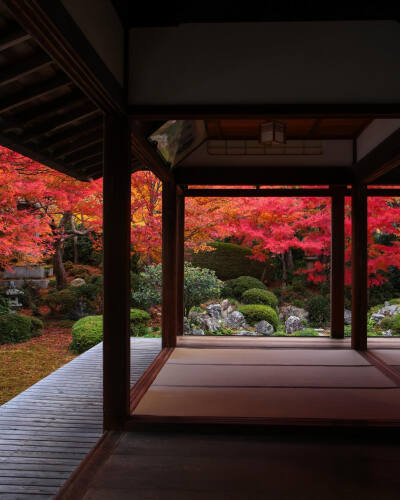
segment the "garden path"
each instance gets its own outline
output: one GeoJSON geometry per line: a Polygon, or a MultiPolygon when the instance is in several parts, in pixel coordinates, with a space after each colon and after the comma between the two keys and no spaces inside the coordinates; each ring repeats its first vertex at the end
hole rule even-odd
{"type": "MultiPolygon", "coordinates": [[[[94,445],[102,433],[102,344],[98,344],[29,388],[5,404],[0,408],[0,499],[48,499],[53,497],[94,445]]],[[[161,345],[160,339],[131,338],[131,385],[137,381],[160,351],[161,345]]]]}

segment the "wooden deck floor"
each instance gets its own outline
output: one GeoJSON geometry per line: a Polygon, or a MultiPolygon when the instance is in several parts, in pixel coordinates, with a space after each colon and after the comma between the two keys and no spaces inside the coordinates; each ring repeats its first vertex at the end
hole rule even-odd
{"type": "MultiPolygon", "coordinates": [[[[23,392],[0,408],[0,499],[48,499],[53,497],[94,445],[102,433],[102,345],[99,344],[23,392]]],[[[131,339],[131,381],[132,385],[137,381],[160,351],[161,344],[159,339],[131,339]]]]}

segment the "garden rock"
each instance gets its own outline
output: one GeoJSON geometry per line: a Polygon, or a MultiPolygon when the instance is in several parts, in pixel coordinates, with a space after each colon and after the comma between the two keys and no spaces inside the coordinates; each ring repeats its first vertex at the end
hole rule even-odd
{"type": "Polygon", "coordinates": [[[191,334],[191,330],[190,325],[188,319],[189,318],[184,317],[183,324],[183,331],[184,335],[189,335],[191,334]]]}
{"type": "Polygon", "coordinates": [[[221,321],[214,318],[210,316],[206,313],[202,313],[195,311],[189,313],[189,320],[196,326],[203,330],[207,330],[211,332],[215,332],[220,329],[221,321]]]}
{"type": "Polygon", "coordinates": [[[400,304],[390,304],[389,302],[385,302],[385,306],[374,313],[371,317],[371,319],[374,314],[379,314],[384,316],[385,317],[389,316],[393,316],[397,314],[400,314],[400,304]]]}
{"type": "Polygon", "coordinates": [[[203,330],[201,329],[196,328],[192,328],[191,331],[191,335],[197,335],[204,336],[205,334],[203,330]]]}
{"type": "Polygon", "coordinates": [[[274,332],[274,328],[270,323],[265,320],[262,320],[255,325],[255,329],[257,333],[265,336],[269,336],[274,332]]]}
{"type": "Polygon", "coordinates": [[[218,303],[213,303],[215,304],[211,304],[206,307],[206,311],[208,315],[217,320],[220,320],[222,316],[222,305],[218,303]]]}
{"type": "Polygon", "coordinates": [[[245,330],[241,330],[235,335],[242,336],[260,336],[260,334],[256,332],[245,330]]]}
{"type": "Polygon", "coordinates": [[[379,324],[385,317],[385,315],[378,313],[373,313],[371,316],[371,321],[372,321],[377,324],[379,324]]]}
{"type": "Polygon", "coordinates": [[[288,306],[284,306],[279,309],[279,319],[282,321],[286,321],[290,316],[294,316],[298,318],[306,320],[308,317],[308,312],[304,309],[290,305],[288,306]]]}
{"type": "Polygon", "coordinates": [[[86,284],[85,280],[81,278],[74,278],[70,283],[70,285],[74,287],[78,287],[86,284]]]}
{"type": "Polygon", "coordinates": [[[344,312],[344,324],[347,325],[351,325],[352,319],[352,314],[351,310],[345,309],[344,312]]]}
{"type": "Polygon", "coordinates": [[[388,337],[392,337],[392,330],[390,329],[386,330],[388,331],[383,331],[382,334],[383,336],[388,337]]]}
{"type": "Polygon", "coordinates": [[[224,322],[226,327],[235,329],[236,328],[244,327],[246,323],[244,315],[241,312],[237,311],[232,311],[227,317],[224,322]]]}
{"type": "Polygon", "coordinates": [[[296,316],[292,315],[294,316],[289,316],[285,323],[285,331],[290,334],[296,331],[302,330],[303,328],[303,324],[300,318],[296,316]]]}
{"type": "Polygon", "coordinates": [[[228,299],[224,299],[221,303],[221,307],[222,311],[224,311],[228,309],[231,305],[228,299]]]}

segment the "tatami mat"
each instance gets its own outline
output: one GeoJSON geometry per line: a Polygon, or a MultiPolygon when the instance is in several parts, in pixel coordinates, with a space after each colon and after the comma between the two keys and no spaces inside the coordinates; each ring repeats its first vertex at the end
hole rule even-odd
{"type": "Polygon", "coordinates": [[[400,350],[375,349],[374,348],[371,352],[375,354],[383,361],[387,364],[389,365],[396,366],[400,366],[400,350]]]}
{"type": "Polygon", "coordinates": [[[216,349],[176,348],[169,359],[168,364],[172,363],[193,364],[218,364],[263,365],[319,365],[330,366],[334,365],[347,366],[368,366],[369,364],[366,359],[354,350],[348,350],[334,349],[326,350],[304,349],[216,349]]]}
{"type": "Polygon", "coordinates": [[[136,409],[135,414],[146,415],[190,417],[196,416],[201,417],[213,416],[218,417],[241,417],[289,419],[341,419],[345,420],[352,419],[361,420],[376,419],[380,420],[393,419],[400,420],[400,389],[339,389],[247,388],[193,388],[181,387],[177,388],[153,386],[146,394],[136,409]]]}
{"type": "MultiPolygon", "coordinates": [[[[395,379],[388,377],[385,371],[370,363],[369,359],[353,350],[275,349],[236,349],[176,348],[135,410],[136,415],[191,417],[247,417],[277,419],[381,420],[400,420],[400,388],[395,379]]],[[[382,355],[390,362],[397,363],[397,354],[385,350],[382,355]]]]}
{"type": "Polygon", "coordinates": [[[152,386],[220,387],[364,387],[396,387],[396,384],[374,367],[370,366],[348,367],[313,366],[283,366],[235,365],[212,365],[208,366],[200,365],[180,365],[167,363],[161,371],[152,386]]]}

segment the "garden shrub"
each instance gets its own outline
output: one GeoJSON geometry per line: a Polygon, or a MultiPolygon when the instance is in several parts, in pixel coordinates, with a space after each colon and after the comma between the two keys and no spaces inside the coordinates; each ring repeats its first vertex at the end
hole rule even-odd
{"type": "Polygon", "coordinates": [[[379,325],[378,325],[381,330],[388,330],[390,329],[394,335],[399,335],[400,333],[400,314],[399,314],[392,316],[383,318],[379,325]]]}
{"type": "Polygon", "coordinates": [[[103,317],[98,315],[99,316],[87,316],[78,320],[72,327],[72,341],[70,345],[70,348],[74,353],[79,354],[84,352],[101,342],[103,333],[103,317]]]}
{"type": "MultiPolygon", "coordinates": [[[[208,300],[219,298],[223,284],[216,276],[214,271],[208,269],[195,267],[191,263],[185,262],[184,273],[184,301],[185,315],[193,306],[197,306],[208,300]]],[[[161,304],[162,274],[162,269],[161,265],[152,265],[146,267],[144,271],[140,273],[138,283],[136,288],[132,293],[132,305],[142,309],[149,310],[150,308],[161,304]]]]}
{"type": "Polygon", "coordinates": [[[212,251],[203,251],[193,254],[192,260],[192,264],[197,267],[213,270],[218,278],[222,280],[227,280],[236,278],[242,275],[246,275],[258,278],[262,276],[265,264],[249,258],[252,254],[251,249],[246,247],[224,242],[212,242],[207,245],[216,249],[212,251]]]}
{"type": "Polygon", "coordinates": [[[244,292],[251,289],[259,289],[268,290],[264,283],[257,279],[253,277],[249,276],[240,276],[240,277],[232,280],[228,280],[225,284],[225,289],[224,296],[228,296],[226,291],[228,288],[231,294],[230,296],[235,298],[239,300],[241,299],[244,292]]]}
{"type": "Polygon", "coordinates": [[[306,309],[309,314],[308,319],[311,325],[316,326],[320,326],[325,324],[329,322],[330,316],[330,299],[322,295],[317,295],[312,296],[306,303],[306,309]]]}
{"type": "Polygon", "coordinates": [[[257,305],[243,305],[238,308],[239,312],[243,314],[248,324],[253,325],[260,321],[265,320],[271,324],[277,331],[279,323],[277,312],[271,307],[266,305],[257,305]]]}
{"type": "Polygon", "coordinates": [[[15,343],[23,342],[28,340],[31,338],[40,334],[44,324],[38,319],[33,317],[20,314],[13,312],[0,315],[0,344],[15,343]]]}
{"type": "Polygon", "coordinates": [[[130,309],[130,326],[131,336],[137,336],[137,337],[146,335],[148,322],[150,319],[150,315],[145,311],[135,308],[130,309]]]}
{"type": "Polygon", "coordinates": [[[275,309],[278,305],[278,300],[276,296],[270,291],[257,288],[253,288],[246,291],[242,294],[242,302],[245,304],[260,304],[267,305],[275,309]]]}

